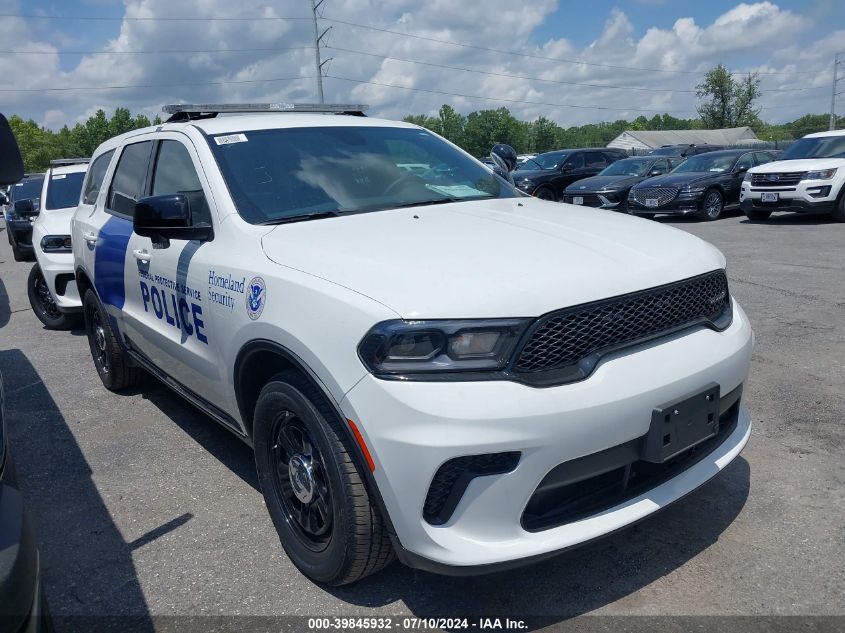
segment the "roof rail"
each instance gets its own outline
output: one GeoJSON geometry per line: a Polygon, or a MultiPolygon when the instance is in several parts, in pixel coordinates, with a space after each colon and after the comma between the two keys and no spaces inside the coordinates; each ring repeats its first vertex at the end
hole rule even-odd
{"type": "Polygon", "coordinates": [[[240,103],[238,104],[173,104],[163,106],[162,111],[171,115],[166,122],[176,122],[212,118],[222,113],[239,113],[262,112],[287,113],[321,113],[360,116],[365,116],[364,111],[368,109],[368,105],[358,104],[325,104],[303,103],[299,104],[287,103],[240,103]]]}
{"type": "Polygon", "coordinates": [[[74,158],[56,159],[49,161],[52,167],[72,165],[79,164],[86,164],[90,162],[90,158],[81,158],[74,158]]]}

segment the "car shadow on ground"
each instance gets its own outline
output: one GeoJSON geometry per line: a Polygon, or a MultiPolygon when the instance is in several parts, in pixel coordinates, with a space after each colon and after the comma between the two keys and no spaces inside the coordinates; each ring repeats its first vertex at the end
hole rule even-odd
{"type": "MultiPolygon", "coordinates": [[[[475,577],[447,577],[410,569],[397,562],[382,572],[350,586],[337,588],[319,587],[336,598],[360,607],[386,607],[397,602],[404,603],[416,617],[505,615],[536,618],[545,625],[589,612],[619,600],[673,572],[715,543],[742,510],[748,497],[750,481],[750,466],[741,456],[712,481],[665,510],[632,527],[542,563],[505,572],[475,577]]],[[[251,449],[170,390],[151,381],[142,394],[184,431],[253,488],[259,490],[251,449]]]]}
{"type": "Polygon", "coordinates": [[[33,366],[21,349],[0,350],[0,369],[4,383],[6,423],[9,435],[10,453],[15,462],[28,510],[35,527],[47,600],[53,613],[53,625],[57,631],[76,630],[104,630],[150,632],[155,629],[132,560],[132,551],[183,523],[186,517],[179,517],[145,535],[135,543],[127,543],[116,526],[92,479],[92,472],[68,424],[73,422],[65,419],[33,366]]]}
{"type": "Polygon", "coordinates": [[[830,224],[834,226],[838,224],[832,218],[829,214],[791,213],[773,215],[766,220],[760,221],[752,221],[746,218],[742,219],[740,223],[745,224],[751,224],[762,227],[769,226],[800,226],[830,224]]]}

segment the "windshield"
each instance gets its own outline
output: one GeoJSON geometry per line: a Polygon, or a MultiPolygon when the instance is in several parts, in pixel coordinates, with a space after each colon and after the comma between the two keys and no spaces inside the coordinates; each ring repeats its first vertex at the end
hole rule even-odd
{"type": "Polygon", "coordinates": [[[823,137],[802,138],[798,140],[785,150],[779,160],[789,160],[811,158],[845,158],[845,136],[829,136],[823,137]]]}
{"type": "Polygon", "coordinates": [[[689,158],[672,170],[672,173],[697,172],[710,172],[721,173],[729,171],[737,159],[737,155],[733,154],[720,154],[707,153],[698,155],[689,158]]]}
{"type": "Polygon", "coordinates": [[[39,178],[37,179],[31,179],[23,181],[12,186],[11,191],[11,202],[22,200],[40,198],[43,181],[43,179],[39,178]]]}
{"type": "Polygon", "coordinates": [[[559,168],[561,164],[565,161],[568,155],[567,153],[551,152],[550,153],[542,154],[526,161],[519,169],[524,171],[543,170],[555,170],[559,168]]]}
{"type": "Polygon", "coordinates": [[[601,176],[613,176],[617,175],[640,176],[646,175],[648,168],[653,161],[651,159],[633,158],[617,160],[598,174],[601,176]]]}
{"type": "Polygon", "coordinates": [[[77,206],[79,202],[80,194],[85,174],[84,172],[77,172],[65,174],[56,174],[51,176],[47,192],[45,209],[49,210],[73,207],[77,206]]]}
{"type": "Polygon", "coordinates": [[[664,147],[652,150],[649,154],[651,155],[670,156],[680,156],[683,148],[670,146],[671,147],[664,147]]]}
{"type": "Polygon", "coordinates": [[[427,131],[415,128],[326,126],[328,127],[271,129],[219,135],[208,139],[240,215],[251,224],[270,223],[317,214],[321,216],[365,212],[446,202],[511,197],[518,195],[508,184],[468,156],[427,131]]]}

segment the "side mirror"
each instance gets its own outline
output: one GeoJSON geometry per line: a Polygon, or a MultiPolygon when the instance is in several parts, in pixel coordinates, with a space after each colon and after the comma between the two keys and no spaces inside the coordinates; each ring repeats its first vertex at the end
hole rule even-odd
{"type": "Polygon", "coordinates": [[[39,214],[32,199],[24,199],[22,200],[15,201],[14,206],[14,213],[23,216],[33,216],[39,214]]]}
{"type": "Polygon", "coordinates": [[[161,247],[167,247],[170,239],[208,241],[213,239],[213,229],[211,225],[204,223],[193,225],[191,208],[189,200],[185,194],[178,193],[144,198],[136,201],[133,222],[133,231],[138,235],[151,238],[155,244],[161,247]]]}
{"type": "Polygon", "coordinates": [[[747,172],[749,168],[745,167],[737,167],[734,173],[737,174],[743,174],[747,172]]]}
{"type": "Polygon", "coordinates": [[[24,167],[17,142],[6,118],[0,113],[0,186],[10,185],[19,182],[24,176],[24,167]]]}
{"type": "Polygon", "coordinates": [[[572,164],[566,163],[561,166],[561,171],[564,172],[568,172],[573,170],[573,168],[572,164]]]}
{"type": "Polygon", "coordinates": [[[660,169],[654,169],[649,172],[649,176],[654,176],[663,175],[664,171],[660,169]]]}
{"type": "Polygon", "coordinates": [[[505,173],[509,173],[517,169],[517,155],[515,151],[510,145],[500,143],[493,146],[490,155],[490,159],[494,162],[497,167],[505,173]]]}

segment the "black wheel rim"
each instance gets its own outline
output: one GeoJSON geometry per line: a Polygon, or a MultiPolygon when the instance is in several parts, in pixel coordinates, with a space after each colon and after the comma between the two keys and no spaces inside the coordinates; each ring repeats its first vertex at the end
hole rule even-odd
{"type": "Polygon", "coordinates": [[[715,218],[719,216],[721,212],[721,198],[719,194],[715,192],[712,192],[706,197],[704,206],[706,214],[711,218],[715,218]]]}
{"type": "Polygon", "coordinates": [[[91,309],[91,324],[89,334],[89,340],[93,356],[96,364],[101,373],[106,374],[109,372],[109,368],[106,333],[101,313],[97,306],[91,309]]]}
{"type": "Polygon", "coordinates": [[[273,491],[281,505],[288,523],[301,542],[310,550],[317,552],[325,550],[330,543],[333,513],[327,474],[322,456],[301,419],[292,411],[282,411],[275,419],[272,430],[270,453],[272,471],[273,491]]]}
{"type": "Polygon", "coordinates": [[[39,271],[34,280],[33,286],[36,302],[41,313],[50,320],[56,320],[61,318],[62,314],[52,297],[43,274],[39,271]]]}

